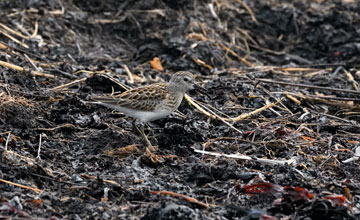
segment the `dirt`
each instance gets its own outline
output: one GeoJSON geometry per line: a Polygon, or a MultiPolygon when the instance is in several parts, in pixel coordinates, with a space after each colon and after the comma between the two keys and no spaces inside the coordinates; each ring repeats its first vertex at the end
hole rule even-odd
{"type": "Polygon", "coordinates": [[[358,219],[360,215],[360,102],[359,79],[360,3],[351,0],[309,1],[302,0],[288,1],[263,0],[247,1],[169,1],[165,0],[135,1],[64,1],[58,0],[34,1],[4,0],[0,2],[0,176],[0,217],[6,219],[345,219],[358,219]],[[195,74],[197,83],[208,90],[207,94],[188,92],[190,97],[206,109],[201,111],[188,101],[183,101],[178,112],[152,123],[145,131],[157,139],[157,152],[147,151],[142,139],[132,128],[132,119],[110,109],[89,103],[92,96],[126,91],[126,88],[168,81],[173,73],[180,70],[188,70],[195,74]],[[250,112],[241,119],[236,117],[250,112]]]}

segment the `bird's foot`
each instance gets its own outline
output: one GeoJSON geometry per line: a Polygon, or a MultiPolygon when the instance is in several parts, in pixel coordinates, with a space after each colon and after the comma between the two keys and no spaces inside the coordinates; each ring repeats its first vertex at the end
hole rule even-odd
{"type": "MultiPolygon", "coordinates": [[[[141,136],[145,143],[147,147],[146,149],[150,150],[152,152],[156,152],[157,150],[157,146],[153,146],[152,144],[148,138],[149,137],[145,134],[144,130],[144,126],[141,126],[141,128],[138,128],[135,123],[135,119],[133,122],[133,126],[141,136]]],[[[155,137],[151,138],[153,139],[156,141],[156,145],[158,142],[155,137]]]]}
{"type": "Polygon", "coordinates": [[[158,150],[158,146],[150,145],[148,145],[146,149],[148,151],[149,150],[151,152],[157,152],[158,150]]]}

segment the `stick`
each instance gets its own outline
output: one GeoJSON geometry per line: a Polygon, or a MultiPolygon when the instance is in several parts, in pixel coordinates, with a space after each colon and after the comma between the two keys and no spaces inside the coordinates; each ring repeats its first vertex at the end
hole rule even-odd
{"type": "Polygon", "coordinates": [[[358,84],[354,79],[351,73],[344,69],[344,72],[349,82],[351,82],[354,89],[355,90],[359,90],[358,85],[358,84]]]}
{"type": "Polygon", "coordinates": [[[172,192],[163,190],[164,191],[150,191],[151,194],[158,195],[158,194],[163,195],[168,195],[178,197],[184,199],[189,202],[194,204],[199,205],[206,208],[210,208],[210,206],[209,205],[199,201],[197,199],[184,195],[177,193],[172,192]]]}
{"type": "Polygon", "coordinates": [[[210,155],[220,157],[226,157],[235,159],[239,159],[246,160],[255,161],[266,164],[273,165],[285,165],[290,164],[288,165],[296,166],[297,165],[296,158],[294,157],[288,160],[280,161],[282,160],[277,160],[267,159],[252,157],[244,155],[234,154],[225,154],[216,152],[212,152],[201,150],[194,149],[195,152],[210,155]]]}
{"type": "Polygon", "coordinates": [[[55,131],[56,129],[65,128],[81,129],[79,130],[83,129],[82,128],[74,126],[74,125],[67,123],[65,124],[64,124],[51,128],[34,128],[34,130],[45,131],[55,131]]]}
{"type": "Polygon", "coordinates": [[[0,48],[5,50],[10,48],[6,45],[0,42],[0,48]]]}
{"type": "Polygon", "coordinates": [[[35,21],[35,25],[33,34],[29,37],[29,39],[33,38],[37,35],[38,31],[38,23],[39,22],[35,21]]]}
{"type": "Polygon", "coordinates": [[[11,182],[0,178],[0,182],[2,182],[12,185],[22,188],[34,191],[34,192],[39,193],[39,194],[43,192],[44,191],[36,188],[30,187],[20,184],[11,182]]]}
{"type": "Polygon", "coordinates": [[[255,65],[252,63],[248,61],[244,58],[239,55],[228,47],[223,44],[219,43],[216,44],[221,47],[228,52],[232,54],[232,55],[236,57],[241,61],[250,67],[254,67],[255,65]]]}
{"type": "MultiPolygon", "coordinates": [[[[279,102],[282,107],[292,115],[293,115],[293,114],[290,109],[287,108],[286,105],[284,105],[281,101],[280,102],[278,98],[272,95],[270,91],[263,87],[264,86],[258,85],[258,83],[254,80],[252,80],[250,76],[247,75],[248,80],[249,80],[255,85],[254,88],[255,89],[257,87],[261,88],[264,92],[274,99],[278,102],[279,102]]],[[[279,116],[280,116],[279,114],[274,112],[274,111],[276,111],[271,108],[269,109],[273,111],[273,112],[279,116]]],[[[270,104],[268,100],[266,100],[266,104],[270,104]]]]}
{"type": "Polygon", "coordinates": [[[0,27],[1,27],[5,30],[9,32],[18,36],[27,40],[29,40],[29,37],[24,35],[17,31],[15,31],[12,29],[1,23],[0,22],[0,27]]]}
{"type": "Polygon", "coordinates": [[[89,179],[93,179],[94,180],[99,179],[101,178],[101,181],[111,184],[121,187],[121,184],[118,183],[112,180],[110,180],[104,179],[100,177],[98,176],[93,176],[86,174],[81,174],[81,177],[89,179]]]}
{"type": "Polygon", "coordinates": [[[270,83],[282,85],[293,86],[305,88],[309,88],[316,89],[332,91],[345,92],[351,93],[360,94],[360,91],[344,89],[335,88],[327,87],[316,86],[312,85],[304,84],[300,84],[285,82],[277,81],[266,79],[258,79],[258,81],[266,83],[270,83]]]}
{"type": "Polygon", "coordinates": [[[24,54],[24,56],[36,70],[36,71],[40,71],[40,69],[36,66],[32,60],[32,59],[29,58],[27,54],[24,54]]]}
{"type": "MultiPolygon", "coordinates": [[[[7,62],[1,61],[0,59],[0,66],[4,66],[9,68],[12,69],[22,72],[24,72],[24,68],[13,64],[11,64],[7,62]]],[[[30,71],[31,74],[36,76],[40,76],[48,78],[55,79],[55,76],[45,73],[44,73],[37,71],[32,71],[34,70],[30,71]]]]}
{"type": "Polygon", "coordinates": [[[8,149],[8,145],[11,135],[10,137],[11,132],[9,132],[8,135],[5,145],[5,151],[9,150],[8,149]]]}
{"type": "Polygon", "coordinates": [[[243,134],[243,133],[228,122],[225,120],[227,119],[219,116],[215,113],[203,105],[199,103],[196,104],[198,104],[200,108],[204,108],[214,116],[216,120],[217,119],[220,120],[234,130],[241,134],[243,134]]]}
{"type": "Polygon", "coordinates": [[[297,104],[300,104],[300,101],[298,100],[296,101],[292,99],[296,99],[296,98],[292,96],[296,96],[304,99],[308,98],[319,99],[329,99],[343,101],[360,101],[360,98],[351,98],[345,97],[327,96],[315,95],[303,94],[299,94],[288,92],[273,92],[273,94],[285,94],[287,98],[291,99],[293,101],[297,104]]]}
{"type": "Polygon", "coordinates": [[[265,110],[274,106],[280,102],[284,99],[284,97],[279,100],[279,101],[274,103],[270,103],[262,107],[251,112],[245,113],[242,114],[236,117],[230,118],[225,118],[215,115],[212,114],[202,108],[198,103],[191,99],[191,97],[186,94],[185,93],[184,97],[188,102],[200,111],[200,112],[213,119],[218,119],[224,121],[232,122],[236,122],[252,116],[261,112],[265,110]]]}
{"type": "Polygon", "coordinates": [[[6,154],[10,154],[12,155],[20,158],[27,162],[28,164],[32,166],[34,164],[35,160],[33,158],[29,158],[16,153],[10,150],[9,149],[6,153],[6,154]]]}
{"type": "Polygon", "coordinates": [[[79,82],[86,81],[87,77],[83,77],[85,78],[78,79],[73,81],[66,84],[61,85],[53,88],[49,90],[56,90],[64,88],[72,85],[79,82]]]}
{"type": "Polygon", "coordinates": [[[254,14],[251,9],[246,3],[241,0],[235,0],[238,2],[248,11],[250,15],[253,22],[257,23],[257,21],[254,14]]]}
{"type": "Polygon", "coordinates": [[[1,30],[0,29],[0,33],[7,37],[13,41],[19,44],[25,48],[29,48],[29,46],[27,44],[23,43],[10,35],[7,33],[1,30]]]}
{"type": "Polygon", "coordinates": [[[37,153],[37,155],[36,159],[37,159],[41,160],[40,155],[41,148],[42,142],[42,134],[40,134],[39,139],[39,145],[37,153]]]}
{"type": "Polygon", "coordinates": [[[128,82],[132,84],[133,83],[134,83],[133,75],[132,74],[130,70],[126,64],[124,64],[123,67],[124,68],[126,73],[128,74],[129,78],[128,82]]]}

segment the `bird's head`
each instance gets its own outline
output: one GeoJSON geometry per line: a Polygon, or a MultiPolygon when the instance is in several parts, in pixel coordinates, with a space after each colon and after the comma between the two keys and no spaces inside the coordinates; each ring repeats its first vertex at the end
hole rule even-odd
{"type": "Polygon", "coordinates": [[[176,72],[172,77],[169,83],[171,87],[178,91],[185,93],[186,92],[193,89],[198,90],[201,92],[206,92],[205,89],[199,86],[195,83],[195,79],[194,75],[190,72],[186,71],[178,71],[180,72],[176,72]]]}

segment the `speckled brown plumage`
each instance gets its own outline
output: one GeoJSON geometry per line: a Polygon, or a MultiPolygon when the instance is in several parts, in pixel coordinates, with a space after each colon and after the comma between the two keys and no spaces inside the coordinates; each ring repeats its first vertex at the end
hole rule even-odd
{"type": "Polygon", "coordinates": [[[136,88],[127,91],[120,94],[116,96],[111,96],[93,97],[94,100],[107,104],[116,105],[132,109],[140,110],[145,111],[154,111],[157,105],[159,105],[165,99],[168,92],[168,88],[167,84],[154,84],[136,88]]]}
{"type": "Polygon", "coordinates": [[[98,101],[94,103],[103,105],[114,109],[134,118],[139,119],[144,122],[152,121],[161,118],[165,117],[178,108],[183,98],[185,92],[194,88],[194,76],[189,72],[181,71],[174,74],[168,83],[161,83],[153,84],[132,89],[116,96],[109,96],[93,97],[93,100],[98,101]]]}

